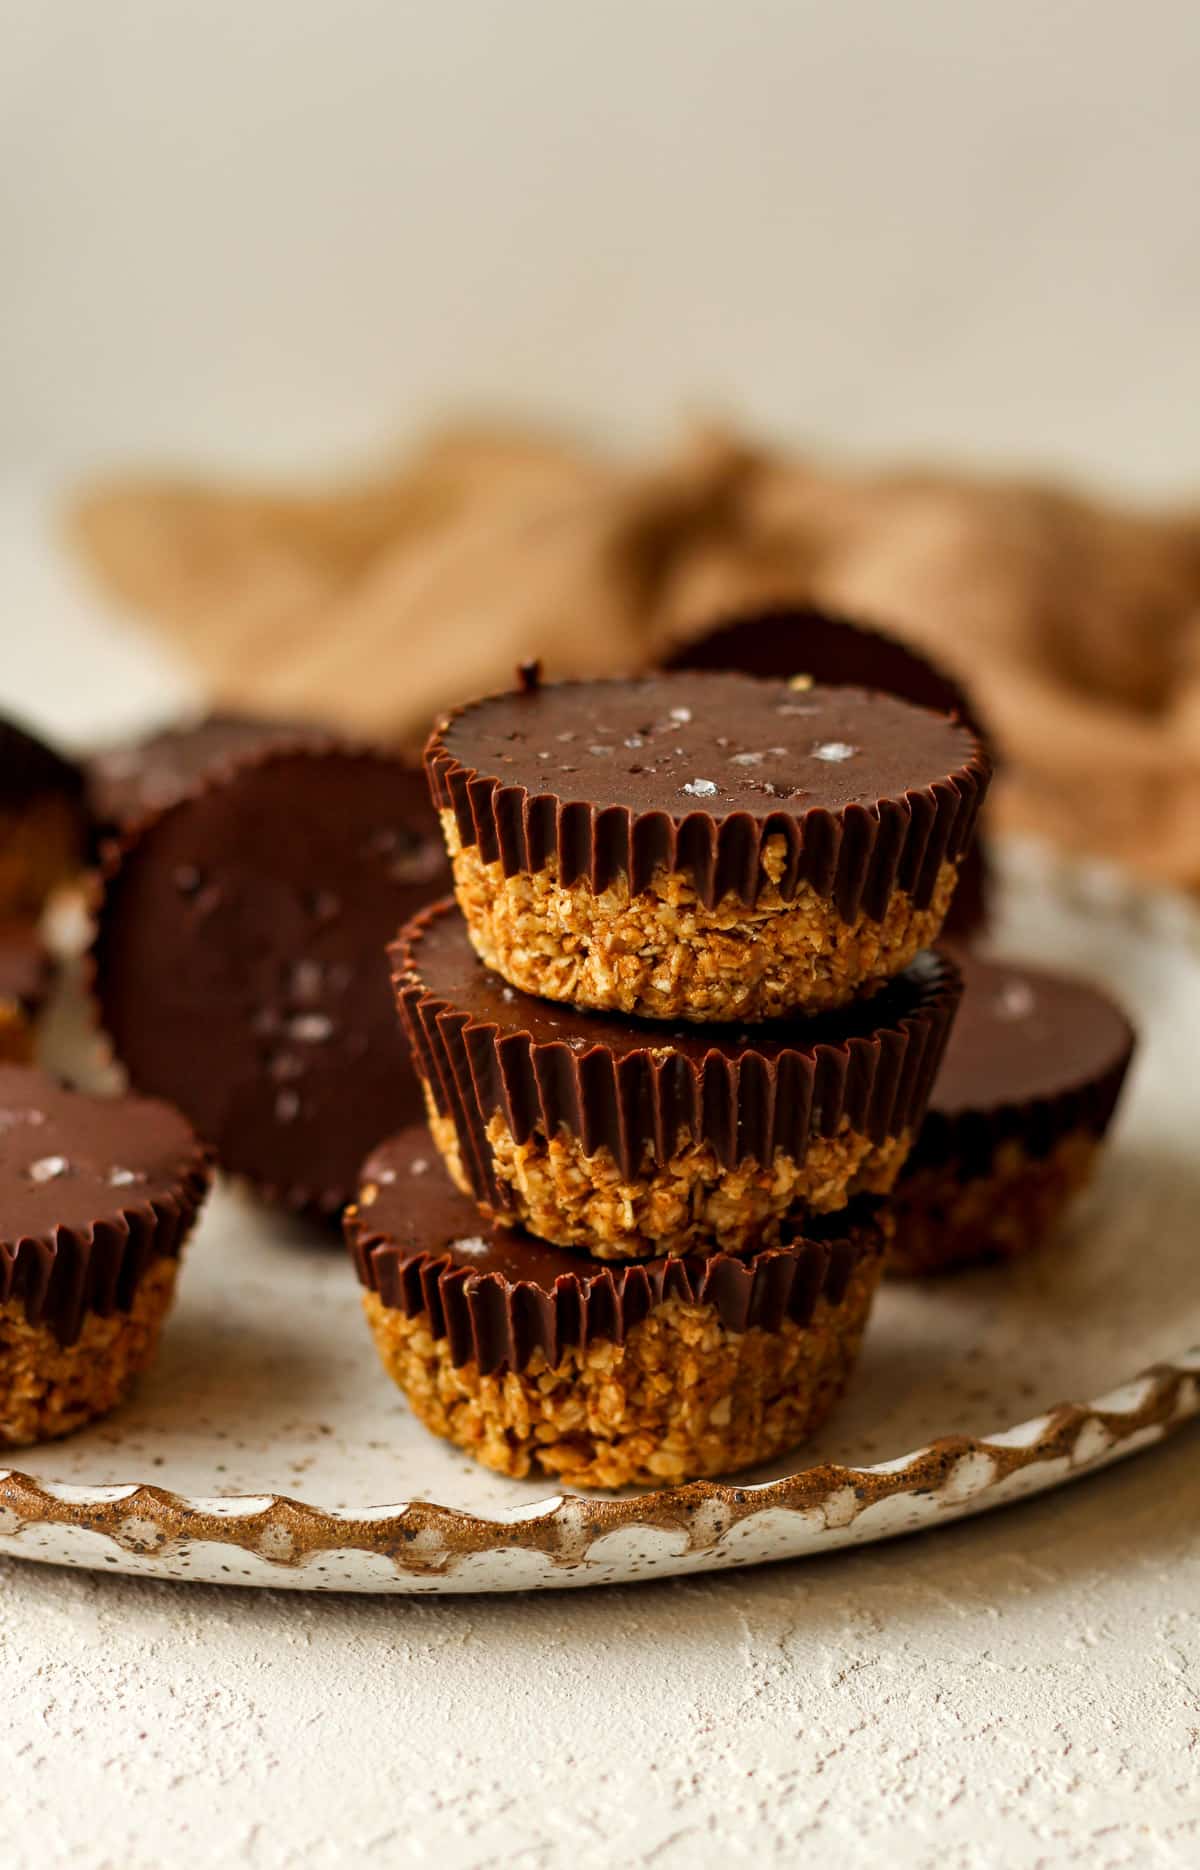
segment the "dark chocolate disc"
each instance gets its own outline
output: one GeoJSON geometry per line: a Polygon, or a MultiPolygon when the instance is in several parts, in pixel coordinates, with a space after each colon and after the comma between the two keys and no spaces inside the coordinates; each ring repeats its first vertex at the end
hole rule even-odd
{"type": "Polygon", "coordinates": [[[930,1107],[909,1166],[956,1156],[981,1165],[989,1161],[996,1143],[1007,1137],[1019,1138],[1031,1154],[1044,1154],[1061,1135],[1078,1128],[1100,1135],[1109,1123],[1134,1049],[1135,1035],[1128,1018],[1107,995],[1081,981],[1021,963],[999,964],[968,954],[960,957],[964,986],[963,998],[930,1099],[930,1107]]]}
{"type": "Polygon", "coordinates": [[[83,1312],[126,1309],[143,1271],[152,1260],[178,1253],[210,1181],[208,1157],[185,1118],[164,1102],[137,1097],[97,1098],[68,1089],[40,1070],[4,1064],[0,1069],[0,1302],[20,1300],[31,1323],[50,1322],[65,1342],[76,1336],[83,1312]]]}
{"type": "Polygon", "coordinates": [[[883,1251],[875,1204],[863,1203],[816,1223],[781,1245],[740,1260],[721,1254],[605,1265],[515,1231],[482,1222],[473,1204],[454,1189],[425,1132],[414,1127],[377,1148],[362,1167],[360,1200],[345,1216],[345,1235],[361,1283],[390,1307],[411,1316],[426,1315],[434,1337],[447,1339],[455,1365],[475,1361],[484,1375],[505,1366],[521,1369],[538,1348],[554,1366],[566,1350],[600,1339],[620,1341],[655,1305],[669,1298],[714,1306],[727,1330],[778,1329],[785,1319],[806,1323],[819,1299],[839,1302],[858,1259],[883,1251]]]}
{"type": "Polygon", "coordinates": [[[763,852],[768,839],[782,837],[787,859],[778,887],[786,900],[806,881],[851,920],[861,906],[880,917],[894,888],[910,891],[920,908],[927,904],[943,859],[957,860],[968,845],[990,768],[975,735],[962,724],[882,693],[847,687],[800,689],[730,673],[683,673],[628,680],[529,686],[473,704],[449,715],[429,741],[426,756],[435,802],[454,811],[463,844],[478,844],[484,862],[498,861],[506,874],[540,870],[553,860],[565,885],[584,878],[598,891],[624,877],[639,892],[660,868],[687,875],[710,906],[727,892],[753,903],[764,886],[763,852]]]}
{"type": "Polygon", "coordinates": [[[395,756],[347,749],[330,742],[250,756],[211,779],[132,835],[105,887],[95,949],[95,981],[103,1019],[134,1086],[173,1098],[217,1150],[222,1163],[286,1205],[330,1213],[348,1200],[361,1158],[382,1133],[417,1114],[419,1095],[389,989],[386,944],[401,922],[448,884],[448,864],[420,773],[395,756]]]}

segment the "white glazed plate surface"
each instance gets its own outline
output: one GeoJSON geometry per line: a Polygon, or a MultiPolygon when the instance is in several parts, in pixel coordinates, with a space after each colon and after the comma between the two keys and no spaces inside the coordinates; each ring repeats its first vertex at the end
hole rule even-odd
{"type": "Polygon", "coordinates": [[[23,1472],[0,1473],[0,1551],[37,1560],[198,1581],[371,1592],[470,1592],[596,1584],[797,1557],[928,1527],[1047,1489],[1150,1444],[1200,1412],[1200,1151],[1200,916],[1180,899],[1141,892],[1107,872],[1068,867],[1026,851],[1008,853],[995,944],[999,951],[1070,968],[1118,991],[1140,1025],[1142,1047],[1103,1169],[1048,1250],[1016,1266],[883,1290],[854,1386],[825,1432],[791,1462],[725,1483],[622,1498],[556,1495],[539,1479],[518,1483],[493,1476],[422,1431],[376,1364],[347,1260],[229,1188],[219,1189],[194,1239],[157,1364],[128,1405],[104,1422],[62,1443],[29,1451],[23,1472]]]}

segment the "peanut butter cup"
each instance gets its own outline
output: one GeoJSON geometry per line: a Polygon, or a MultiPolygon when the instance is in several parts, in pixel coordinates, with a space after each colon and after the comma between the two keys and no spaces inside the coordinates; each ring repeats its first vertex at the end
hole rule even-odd
{"type": "Polygon", "coordinates": [[[31,732],[10,719],[0,718],[0,921],[37,920],[53,890],[74,880],[82,869],[86,857],[87,833],[82,774],[72,763],[31,732]]]}
{"type": "Polygon", "coordinates": [[[396,756],[313,739],[294,746],[274,745],[209,774],[194,791],[134,830],[113,862],[99,907],[94,981],[104,1023],[135,1087],[176,1101],[216,1150],[223,1165],[286,1206],[331,1215],[350,1198],[364,1153],[390,1128],[415,1117],[422,1104],[389,988],[386,945],[401,922],[448,885],[448,867],[421,773],[396,756]]]}
{"type": "Polygon", "coordinates": [[[0,1442],[15,1445],[58,1437],[114,1407],[149,1361],[172,1298],[180,1253],[210,1184],[210,1160],[184,1118],[166,1104],[139,1098],[100,1099],[68,1090],[40,1071],[3,1064],[0,1073],[0,1442]]]}
{"type": "MultiPolygon", "coordinates": [[[[987,743],[987,735],[969,692],[933,660],[890,632],[806,605],[780,604],[737,612],[673,647],[662,661],[669,670],[730,670],[772,680],[809,680],[817,684],[878,689],[935,712],[958,716],[987,743]]],[[[977,933],[987,922],[988,880],[985,848],[978,834],[959,863],[958,880],[944,924],[944,934],[966,938],[977,933]]]]}
{"type": "Polygon", "coordinates": [[[691,1022],[757,1020],[847,1004],[901,971],[940,931],[989,775],[987,756],[968,727],[881,693],[854,688],[797,687],[726,673],[691,673],[544,686],[532,674],[518,691],[491,697],[447,715],[427,743],[426,762],[454,866],[456,892],[479,956],[515,987],[580,1006],[691,1022]]]}
{"type": "Polygon", "coordinates": [[[391,950],[396,993],[426,1092],[432,1133],[455,1181],[494,1219],[518,1222],[545,1239],[608,1259],[709,1250],[744,1253],[769,1241],[787,1218],[841,1208],[858,1193],[886,1193],[896,1180],[922,1118],[960,992],[957,969],[946,957],[925,953],[866,1002],[834,1013],[749,1027],[669,1025],[580,1010],[521,993],[479,962],[452,902],[417,915],[391,950]]]}
{"type": "Polygon", "coordinates": [[[733,1471],[774,1457],[810,1435],[828,1415],[854,1365],[882,1264],[888,1227],[870,1203],[745,1261],[722,1255],[663,1259],[612,1268],[503,1228],[482,1225],[474,1205],[454,1190],[420,1130],[410,1130],[379,1147],[364,1166],[358,1203],[345,1212],[345,1234],[364,1292],[364,1308],[382,1363],[425,1426],[499,1472],[522,1478],[535,1468],[578,1486],[663,1485],[733,1471]]]}
{"type": "Polygon", "coordinates": [[[1021,964],[996,964],[968,955],[961,958],[965,991],[927,1113],[895,1197],[896,1233],[890,1268],[906,1275],[942,1271],[977,1260],[1010,1258],[1040,1245],[1092,1172],[1099,1148],[1113,1116],[1134,1049],[1136,1037],[1127,1017],[1108,996],[1079,981],[1021,964]]]}

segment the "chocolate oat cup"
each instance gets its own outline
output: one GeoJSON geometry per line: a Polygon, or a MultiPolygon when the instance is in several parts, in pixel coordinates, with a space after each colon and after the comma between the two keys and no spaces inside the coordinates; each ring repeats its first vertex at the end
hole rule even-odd
{"type": "Polygon", "coordinates": [[[351,1197],[361,1159],[381,1136],[418,1115],[423,1104],[390,992],[386,946],[400,923],[448,886],[448,866],[421,772],[400,756],[315,737],[272,744],[214,768],[165,810],[136,824],[111,855],[98,907],[92,973],[102,1022],[134,1088],[173,1100],[214,1147],[223,1166],[280,1206],[332,1218],[351,1197]]]}
{"type": "Polygon", "coordinates": [[[454,868],[456,893],[478,954],[515,988],[574,1005],[650,1018],[704,1022],[754,1021],[841,1006],[874,991],[936,939],[950,903],[990,772],[986,752],[968,727],[887,695],[855,688],[793,687],[734,674],[695,673],[543,686],[532,672],[521,689],[460,708],[443,719],[426,745],[426,765],[454,868]]]}
{"type": "Polygon", "coordinates": [[[967,954],[960,959],[965,983],[962,1002],[922,1127],[894,1197],[896,1235],[889,1264],[892,1272],[910,1275],[941,1272],[979,1261],[1010,1259],[1040,1247],[1089,1178],[1115,1111],[1135,1047],[1135,1033],[1124,1013],[1108,996],[1081,982],[1022,964],[995,964],[967,954]]]}
{"type": "Polygon", "coordinates": [[[14,1446],[61,1437],[116,1406],[151,1359],[173,1295],[180,1255],[210,1185],[211,1160],[184,1119],[165,1103],[137,1098],[95,1098],[71,1091],[40,1071],[4,1064],[0,1076],[0,1444],[14,1446]]]}
{"type": "Polygon", "coordinates": [[[520,1223],[540,1238],[608,1259],[704,1251],[747,1252],[768,1242],[787,1218],[837,1210],[859,1194],[890,1191],[920,1125],[961,990],[954,962],[926,953],[866,1003],[826,1015],[751,1027],[672,1026],[577,1010],[518,992],[481,964],[451,901],[417,915],[391,950],[396,996],[426,1093],[431,1131],[455,1182],[494,1220],[520,1223]]]}
{"type": "Polygon", "coordinates": [[[344,1215],[345,1237],[364,1291],[364,1309],[382,1364],[425,1426],[497,1472],[520,1478],[535,1469],[579,1487],[658,1486],[735,1471],[774,1458],[818,1429],[841,1394],[856,1361],[886,1251],[887,1221],[871,1204],[751,1258],[672,1258],[608,1268],[515,1231],[481,1225],[475,1207],[453,1188],[422,1133],[414,1128],[378,1148],[364,1166],[359,1199],[344,1215]]]}

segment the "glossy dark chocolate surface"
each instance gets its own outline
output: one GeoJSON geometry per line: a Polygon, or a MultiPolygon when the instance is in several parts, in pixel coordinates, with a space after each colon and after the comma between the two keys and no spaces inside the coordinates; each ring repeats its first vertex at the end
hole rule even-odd
{"type": "Polygon", "coordinates": [[[663,811],[679,820],[698,810],[717,817],[738,811],[760,817],[871,804],[928,786],[957,769],[972,754],[972,736],[957,723],[886,694],[850,687],[794,689],[726,672],[551,685],[481,701],[452,717],[440,740],[448,755],[501,783],[641,813],[663,811]]]}
{"type": "Polygon", "coordinates": [[[95,949],[96,983],[103,1019],[134,1085],[178,1102],[228,1167],[289,1206],[331,1213],[349,1199],[358,1165],[377,1138],[416,1115],[420,1099],[389,988],[386,944],[401,922],[448,884],[448,865],[420,772],[390,756],[328,746],[248,757],[135,833],[105,891],[95,949]]]}
{"type": "Polygon", "coordinates": [[[987,1165],[998,1142],[1013,1137],[1031,1154],[1042,1155],[1063,1135],[1078,1129],[1101,1135],[1111,1119],[1133,1052],[1136,1037],[1128,1018],[1107,995],[1079,980],[1022,964],[1001,964],[967,954],[959,956],[964,982],[963,998],[930,1099],[929,1109],[911,1164],[958,1157],[977,1170],[987,1165]]]}

